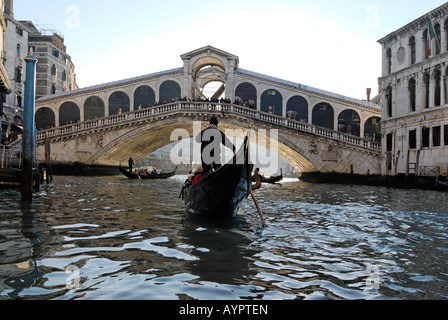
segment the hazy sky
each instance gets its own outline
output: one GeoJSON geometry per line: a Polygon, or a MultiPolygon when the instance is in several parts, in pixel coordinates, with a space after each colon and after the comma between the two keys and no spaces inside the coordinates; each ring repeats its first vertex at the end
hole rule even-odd
{"type": "Polygon", "coordinates": [[[222,1],[206,0],[130,0],[126,1],[108,0],[15,0],[14,5],[15,20],[32,20],[37,25],[57,29],[63,34],[68,53],[75,64],[78,84],[81,88],[175,68],[182,67],[180,55],[207,45],[211,45],[238,56],[241,68],[364,100],[367,86],[373,89],[372,96],[377,94],[377,79],[381,74],[381,46],[376,42],[381,38],[441,5],[445,1],[421,0],[316,0],[310,1],[294,0],[228,0],[222,1]]]}

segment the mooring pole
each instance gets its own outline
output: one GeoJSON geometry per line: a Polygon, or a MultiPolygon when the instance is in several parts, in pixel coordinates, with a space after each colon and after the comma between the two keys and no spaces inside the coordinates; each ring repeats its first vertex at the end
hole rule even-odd
{"type": "Polygon", "coordinates": [[[33,55],[32,48],[25,59],[26,65],[26,76],[24,100],[23,130],[22,145],[22,181],[21,185],[22,201],[32,201],[33,177],[34,151],[35,140],[34,127],[35,91],[36,67],[37,60],[33,55]]]}

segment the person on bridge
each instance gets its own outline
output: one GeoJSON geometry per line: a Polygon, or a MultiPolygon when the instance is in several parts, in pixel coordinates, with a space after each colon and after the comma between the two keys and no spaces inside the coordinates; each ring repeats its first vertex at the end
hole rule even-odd
{"type": "Polygon", "coordinates": [[[218,121],[216,117],[212,117],[210,121],[209,127],[204,130],[200,132],[196,138],[196,142],[201,144],[201,156],[202,168],[205,176],[207,174],[212,170],[218,170],[221,166],[221,144],[228,148],[232,150],[235,155],[236,148],[223,132],[218,129],[218,121]]]}

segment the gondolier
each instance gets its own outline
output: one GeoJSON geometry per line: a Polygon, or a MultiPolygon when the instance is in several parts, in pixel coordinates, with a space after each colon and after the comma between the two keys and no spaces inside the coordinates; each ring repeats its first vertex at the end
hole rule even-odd
{"type": "Polygon", "coordinates": [[[221,150],[220,146],[221,144],[228,148],[232,150],[235,155],[236,148],[232,142],[226,136],[223,132],[218,129],[218,120],[216,117],[212,117],[210,121],[209,127],[199,133],[199,134],[196,138],[196,142],[201,144],[201,160],[204,174],[208,174],[212,168],[215,171],[221,167],[221,150]]]}

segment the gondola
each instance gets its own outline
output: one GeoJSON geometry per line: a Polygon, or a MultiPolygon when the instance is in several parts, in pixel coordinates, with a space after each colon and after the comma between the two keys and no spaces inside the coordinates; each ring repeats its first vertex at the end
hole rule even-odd
{"type": "Polygon", "coordinates": [[[241,204],[251,193],[252,184],[251,175],[254,164],[249,164],[249,137],[247,136],[244,141],[243,145],[232,160],[217,170],[204,176],[200,181],[193,185],[186,186],[182,189],[181,196],[184,200],[187,212],[192,214],[214,219],[214,218],[221,219],[230,218],[235,216],[241,204]]]}
{"type": "Polygon", "coordinates": [[[145,179],[154,180],[158,180],[167,179],[174,176],[177,169],[177,166],[176,168],[173,172],[167,173],[159,173],[153,174],[149,173],[146,175],[137,174],[136,172],[133,172],[125,169],[121,167],[121,164],[119,167],[119,171],[124,175],[130,179],[136,179],[141,180],[145,179]]]}
{"type": "Polygon", "coordinates": [[[260,175],[261,181],[263,183],[268,183],[273,184],[282,181],[283,179],[282,168],[281,170],[281,174],[277,176],[266,176],[260,175]]]}

